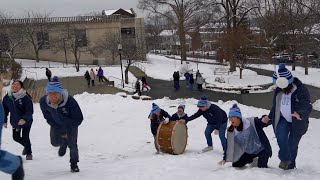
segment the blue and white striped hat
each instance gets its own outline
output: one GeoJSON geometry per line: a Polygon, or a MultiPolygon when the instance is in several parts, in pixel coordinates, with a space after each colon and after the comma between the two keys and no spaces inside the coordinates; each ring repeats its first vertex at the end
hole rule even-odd
{"type": "Polygon", "coordinates": [[[242,119],[242,115],[240,109],[237,105],[238,104],[234,104],[230,109],[228,117],[237,117],[241,119],[242,119]]]}
{"type": "MultiPolygon", "coordinates": [[[[293,82],[294,79],[293,76],[290,71],[286,68],[284,63],[280,63],[282,64],[279,64],[279,68],[278,71],[279,77],[283,77],[287,79],[288,80],[288,84],[294,83],[293,82]]],[[[273,79],[273,84],[276,84],[276,82],[278,78],[277,72],[274,72],[272,79],[273,79]]]]}
{"type": "Polygon", "coordinates": [[[51,93],[49,92],[54,92],[58,93],[63,94],[64,91],[63,90],[61,81],[60,83],[59,80],[57,76],[54,76],[52,79],[52,81],[47,83],[46,90],[46,94],[51,93]]]}

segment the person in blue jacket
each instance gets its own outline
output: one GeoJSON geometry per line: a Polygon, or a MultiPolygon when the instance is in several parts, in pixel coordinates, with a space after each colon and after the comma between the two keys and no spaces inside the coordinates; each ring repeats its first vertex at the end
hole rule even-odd
{"type": "Polygon", "coordinates": [[[148,117],[150,119],[150,123],[151,133],[153,134],[154,140],[154,144],[158,154],[159,152],[159,148],[156,143],[156,140],[157,130],[161,122],[164,122],[166,124],[170,121],[168,120],[172,118],[171,117],[166,111],[162,109],[157,105],[154,103],[152,103],[152,109],[148,117]]]}
{"type": "Polygon", "coordinates": [[[4,96],[2,104],[3,104],[4,111],[5,115],[4,126],[6,128],[8,127],[7,123],[8,119],[7,118],[10,112],[10,123],[12,127],[13,139],[24,147],[23,152],[22,150],[22,155],[26,155],[27,160],[33,160],[31,145],[30,136],[30,132],[33,121],[33,103],[31,98],[28,94],[24,88],[22,81],[16,79],[12,84],[12,88],[10,92],[4,96]]]}
{"type": "Polygon", "coordinates": [[[248,164],[253,163],[255,158],[257,158],[257,166],[260,168],[267,168],[269,159],[272,155],[272,151],[270,143],[263,129],[264,128],[271,124],[262,123],[262,118],[253,117],[249,118],[246,118],[242,116],[240,109],[235,103],[229,111],[229,120],[231,124],[228,129],[227,136],[227,149],[224,153],[223,160],[218,163],[223,166],[227,162],[232,162],[232,167],[242,167],[248,164]]]}
{"type": "Polygon", "coordinates": [[[10,153],[1,149],[2,129],[4,121],[4,112],[3,107],[1,102],[0,105],[0,171],[5,172],[3,173],[11,174],[12,178],[12,180],[22,180],[24,179],[24,175],[23,162],[21,157],[10,153]]]}
{"type": "Polygon", "coordinates": [[[181,104],[178,106],[178,109],[176,113],[172,115],[170,120],[173,121],[181,120],[182,119],[186,119],[188,117],[186,113],[184,112],[185,108],[185,105],[181,104]]]}
{"type": "Polygon", "coordinates": [[[79,155],[77,142],[78,136],[78,126],[82,123],[83,119],[82,112],[76,100],[72,96],[68,95],[68,92],[62,88],[62,83],[58,79],[56,76],[52,78],[52,81],[47,83],[46,90],[46,95],[40,99],[40,107],[45,119],[50,126],[50,136],[51,144],[55,147],[60,146],[58,153],[59,156],[65,156],[67,145],[70,150],[70,156],[71,172],[79,172],[79,168],[77,164],[79,161],[79,155]]]}
{"type": "Polygon", "coordinates": [[[302,83],[298,78],[293,77],[291,73],[285,66],[285,64],[279,64],[279,69],[274,73],[273,78],[273,82],[277,87],[274,94],[273,98],[273,102],[271,110],[268,116],[264,117],[263,121],[267,123],[270,119],[272,123],[279,148],[278,156],[280,160],[279,168],[286,170],[289,169],[294,169],[296,166],[296,159],[298,151],[298,146],[300,141],[302,137],[307,131],[309,123],[309,117],[312,110],[312,106],[310,100],[310,95],[308,90],[302,83]]]}
{"type": "Polygon", "coordinates": [[[185,119],[182,119],[182,121],[188,122],[193,120],[201,116],[203,116],[207,121],[207,126],[205,130],[205,135],[207,142],[207,147],[201,151],[205,152],[213,150],[212,141],[212,137],[211,135],[214,130],[214,135],[219,135],[219,137],[224,151],[226,149],[227,143],[225,135],[226,130],[227,126],[227,117],[226,112],[216,105],[212,104],[207,100],[205,96],[204,96],[198,101],[197,105],[199,109],[195,114],[185,119]]]}

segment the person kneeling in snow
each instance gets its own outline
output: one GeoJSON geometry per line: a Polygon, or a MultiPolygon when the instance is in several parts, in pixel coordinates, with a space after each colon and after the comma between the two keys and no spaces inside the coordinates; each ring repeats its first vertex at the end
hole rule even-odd
{"type": "Polygon", "coordinates": [[[184,109],[185,109],[185,105],[181,104],[178,106],[178,109],[176,113],[172,115],[171,119],[169,120],[175,121],[188,118],[187,114],[185,114],[184,109]]]}
{"type": "Polygon", "coordinates": [[[11,174],[12,176],[12,180],[22,180],[24,179],[24,175],[23,162],[21,157],[19,156],[14,155],[6,151],[2,150],[1,149],[1,143],[2,129],[4,122],[4,112],[1,101],[0,104],[0,171],[5,172],[3,173],[11,174]]]}
{"type": "Polygon", "coordinates": [[[155,147],[157,151],[158,154],[159,152],[159,148],[156,143],[156,140],[157,130],[159,126],[162,121],[166,124],[170,121],[168,120],[172,118],[171,117],[167,112],[162,109],[157,105],[154,102],[152,105],[152,109],[150,113],[148,118],[151,120],[151,124],[150,125],[151,131],[154,137],[154,141],[155,147]]]}
{"type": "Polygon", "coordinates": [[[227,162],[232,162],[232,167],[242,167],[250,163],[254,164],[254,158],[258,158],[257,166],[260,168],[267,168],[268,159],[272,156],[272,150],[268,139],[266,135],[263,130],[263,128],[268,126],[269,124],[262,122],[262,118],[246,118],[242,117],[241,112],[237,105],[234,104],[229,113],[229,120],[232,125],[228,128],[227,137],[227,148],[224,152],[223,160],[219,162],[219,165],[223,165],[227,162]]]}
{"type": "Polygon", "coordinates": [[[67,145],[70,149],[70,154],[71,172],[79,172],[79,169],[77,165],[79,161],[79,157],[77,141],[78,135],[78,126],[82,123],[83,119],[82,112],[77,102],[72,96],[68,95],[67,91],[62,89],[62,84],[58,81],[58,77],[54,76],[52,81],[47,84],[46,91],[47,95],[43,96],[40,100],[40,107],[45,118],[50,126],[50,134],[51,144],[56,147],[60,146],[58,153],[59,156],[65,156],[67,145]]]}

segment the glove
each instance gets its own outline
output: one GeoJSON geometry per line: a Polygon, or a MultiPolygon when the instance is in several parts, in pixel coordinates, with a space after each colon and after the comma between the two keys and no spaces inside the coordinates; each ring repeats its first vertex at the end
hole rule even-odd
{"type": "Polygon", "coordinates": [[[162,122],[165,124],[167,124],[169,122],[169,118],[167,118],[162,122]]]}

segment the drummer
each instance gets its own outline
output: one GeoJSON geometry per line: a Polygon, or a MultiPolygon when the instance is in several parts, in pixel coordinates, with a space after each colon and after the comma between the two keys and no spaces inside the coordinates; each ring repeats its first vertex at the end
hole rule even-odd
{"type": "Polygon", "coordinates": [[[162,121],[163,122],[166,124],[170,121],[168,120],[172,118],[171,117],[166,111],[162,109],[157,105],[154,102],[152,105],[152,109],[150,113],[148,118],[151,120],[151,124],[150,125],[151,131],[154,137],[154,141],[155,147],[157,151],[158,154],[159,152],[159,148],[156,144],[156,136],[158,127],[162,121]]]}
{"type": "Polygon", "coordinates": [[[174,121],[175,121],[188,118],[187,114],[184,112],[185,108],[185,105],[181,104],[178,106],[178,109],[176,113],[172,115],[171,119],[169,120],[174,121]]]}

